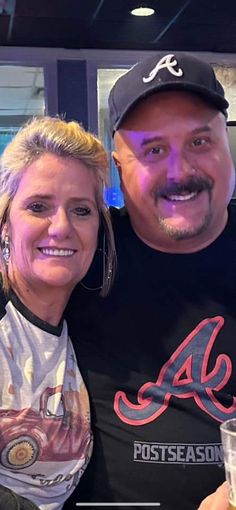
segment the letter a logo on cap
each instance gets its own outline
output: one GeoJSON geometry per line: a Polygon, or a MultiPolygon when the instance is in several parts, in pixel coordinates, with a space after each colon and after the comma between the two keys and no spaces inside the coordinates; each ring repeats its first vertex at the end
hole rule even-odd
{"type": "Polygon", "coordinates": [[[172,75],[180,77],[183,75],[183,71],[181,68],[175,69],[174,69],[177,64],[178,66],[178,63],[176,59],[174,54],[168,54],[160,59],[156,65],[150,72],[148,77],[144,77],[142,78],[144,83],[147,83],[153,80],[161,69],[166,68],[172,75]],[[175,59],[171,61],[172,57],[173,58],[175,59]]]}

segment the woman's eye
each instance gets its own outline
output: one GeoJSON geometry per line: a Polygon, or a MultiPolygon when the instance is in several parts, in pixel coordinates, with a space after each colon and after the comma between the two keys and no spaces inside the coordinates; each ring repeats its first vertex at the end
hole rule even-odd
{"type": "Polygon", "coordinates": [[[27,210],[28,209],[33,212],[35,213],[39,213],[44,212],[46,208],[42,203],[35,202],[30,204],[27,206],[27,210]]]}
{"type": "Polygon", "coordinates": [[[81,206],[80,207],[76,207],[75,210],[75,214],[79,216],[87,216],[91,213],[91,209],[89,207],[81,206]]]}

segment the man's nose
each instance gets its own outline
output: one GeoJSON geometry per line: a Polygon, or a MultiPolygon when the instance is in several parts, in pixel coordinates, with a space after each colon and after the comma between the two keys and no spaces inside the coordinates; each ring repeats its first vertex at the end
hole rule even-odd
{"type": "Polygon", "coordinates": [[[196,172],[191,164],[186,158],[182,152],[175,150],[173,150],[169,155],[167,165],[167,180],[170,181],[180,181],[185,179],[189,176],[194,174],[196,172]]]}
{"type": "Polygon", "coordinates": [[[58,208],[58,209],[50,218],[50,223],[48,229],[48,234],[53,237],[60,239],[62,239],[68,237],[71,231],[71,223],[67,213],[63,208],[58,208]]]}

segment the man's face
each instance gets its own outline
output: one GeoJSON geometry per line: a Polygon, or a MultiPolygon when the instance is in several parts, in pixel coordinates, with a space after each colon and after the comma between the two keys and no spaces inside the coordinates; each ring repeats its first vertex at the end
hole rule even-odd
{"type": "Polygon", "coordinates": [[[119,170],[122,188],[133,227],[140,238],[149,245],[160,250],[174,252],[195,251],[209,244],[221,233],[227,221],[227,206],[233,192],[235,181],[234,167],[229,148],[226,124],[223,114],[211,107],[194,94],[173,91],[154,94],[141,102],[127,117],[119,130],[115,135],[115,151],[113,155],[119,170]]]}

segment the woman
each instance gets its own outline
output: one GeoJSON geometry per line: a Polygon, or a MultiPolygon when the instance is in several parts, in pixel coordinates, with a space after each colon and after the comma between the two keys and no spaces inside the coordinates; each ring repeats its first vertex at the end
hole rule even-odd
{"type": "Polygon", "coordinates": [[[109,215],[102,198],[107,166],[106,154],[99,140],[74,122],[67,123],[58,118],[43,117],[32,121],[21,129],[5,150],[1,158],[0,199],[1,261],[2,289],[0,307],[0,350],[1,362],[0,385],[0,484],[4,487],[11,489],[18,495],[26,497],[42,510],[60,510],[84,471],[91,455],[92,443],[88,396],[78,368],[63,316],[63,312],[73,288],[85,275],[93,259],[96,250],[99,227],[103,228],[106,235],[102,294],[109,292],[115,260],[114,244],[109,215]]]}

